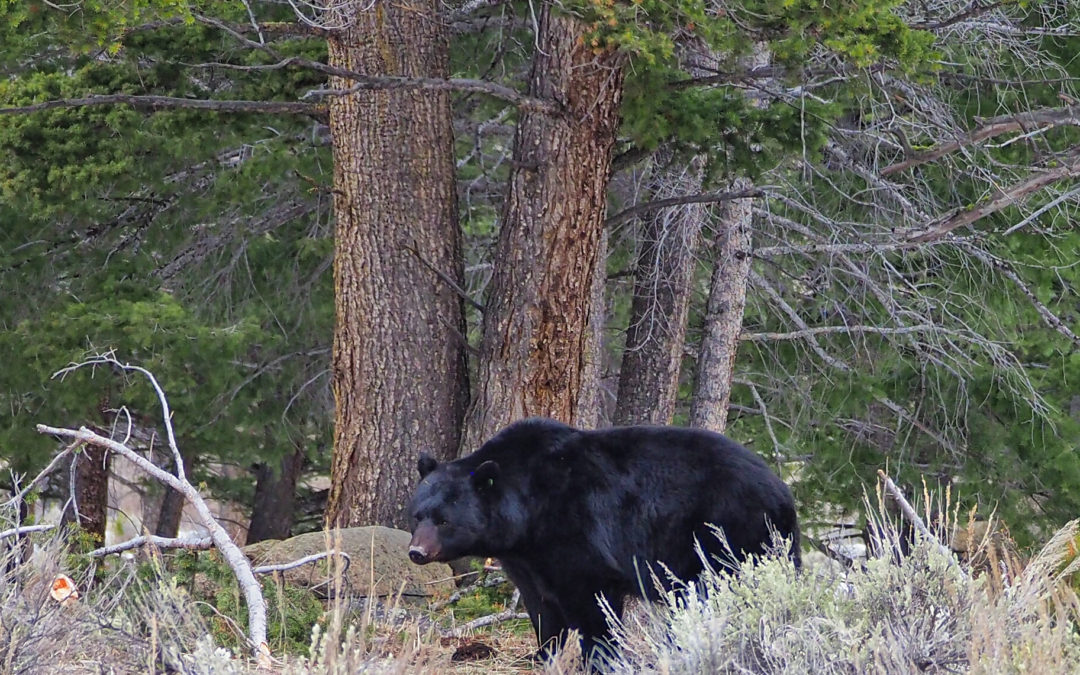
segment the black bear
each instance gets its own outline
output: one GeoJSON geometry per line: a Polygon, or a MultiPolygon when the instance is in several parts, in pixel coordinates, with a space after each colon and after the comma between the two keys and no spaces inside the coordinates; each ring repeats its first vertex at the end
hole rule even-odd
{"type": "Polygon", "coordinates": [[[733,566],[750,554],[763,554],[772,541],[770,527],[790,541],[790,557],[799,565],[799,533],[792,493],[760,457],[725,436],[703,430],[672,427],[630,427],[584,431],[547,419],[529,419],[509,425],[468,457],[441,464],[423,454],[418,463],[421,480],[410,507],[415,526],[408,556],[417,565],[467,556],[495,557],[520,591],[542,650],[554,650],[568,629],[578,629],[586,657],[609,638],[608,627],[597,597],[602,594],[618,617],[626,595],[657,596],[652,574],[666,581],[668,571],[680,580],[691,580],[703,570],[695,542],[722,565],[733,566]],[[723,528],[729,547],[724,549],[709,523],[723,528]]]}

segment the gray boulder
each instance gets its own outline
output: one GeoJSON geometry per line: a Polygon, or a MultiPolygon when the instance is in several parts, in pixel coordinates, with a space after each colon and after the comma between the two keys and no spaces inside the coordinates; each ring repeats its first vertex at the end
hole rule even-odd
{"type": "MultiPolygon", "coordinates": [[[[452,569],[447,565],[438,563],[418,566],[408,560],[408,546],[411,536],[408,532],[380,526],[369,526],[342,529],[331,533],[317,532],[300,535],[286,540],[267,540],[245,547],[244,552],[255,566],[287,563],[324,551],[337,544],[352,560],[344,576],[345,592],[364,597],[392,597],[400,593],[403,599],[413,603],[448,596],[455,588],[452,569]]],[[[286,584],[317,589],[319,593],[328,596],[332,593],[332,577],[335,566],[329,558],[282,572],[286,584]]]]}

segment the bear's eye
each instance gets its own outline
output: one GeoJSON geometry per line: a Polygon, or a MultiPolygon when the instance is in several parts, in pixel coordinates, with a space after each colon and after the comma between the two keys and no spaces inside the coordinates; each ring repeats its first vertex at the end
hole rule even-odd
{"type": "Polygon", "coordinates": [[[435,516],[434,521],[435,526],[440,527],[445,526],[447,523],[444,517],[436,517],[435,516]]]}

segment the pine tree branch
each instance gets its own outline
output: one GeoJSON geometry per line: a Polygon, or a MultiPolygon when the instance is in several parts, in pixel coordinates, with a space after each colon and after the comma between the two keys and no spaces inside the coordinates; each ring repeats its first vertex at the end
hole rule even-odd
{"type": "Polygon", "coordinates": [[[141,109],[198,109],[226,113],[249,113],[305,115],[324,120],[327,114],[325,105],[298,102],[194,99],[152,95],[107,94],[74,98],[56,99],[22,106],[0,107],[0,115],[26,114],[59,108],[69,108],[104,105],[128,105],[141,109]]]}
{"type": "Polygon", "coordinates": [[[1024,294],[1046,324],[1048,326],[1067,338],[1076,348],[1080,348],[1080,336],[1076,335],[1062,319],[1052,311],[1039,299],[1037,295],[1010,266],[1007,262],[973,246],[967,245],[959,246],[970,255],[986,265],[997,270],[1024,294]]]}
{"type": "Polygon", "coordinates": [[[925,229],[906,233],[905,240],[915,242],[927,242],[935,240],[958,228],[972,223],[1015,204],[1034,192],[1063,179],[1080,177],[1080,146],[1076,146],[1049,163],[1049,167],[1016,184],[998,190],[994,197],[971,208],[960,208],[935,222],[925,229]]]}
{"type": "Polygon", "coordinates": [[[983,125],[955,141],[949,142],[886,167],[879,172],[882,177],[939,159],[962,148],[1005,133],[1029,130],[1035,128],[1048,128],[1064,125],[1080,125],[1080,106],[1071,105],[1060,108],[1049,108],[985,119],[983,125]]]}
{"type": "Polygon", "coordinates": [[[791,332],[773,332],[741,333],[739,340],[744,341],[754,341],[761,342],[798,340],[820,335],[837,334],[864,334],[899,335],[937,331],[943,331],[942,327],[930,324],[892,327],[865,325],[809,327],[805,329],[791,332]]]}
{"type": "Polygon", "coordinates": [[[952,26],[986,14],[1005,5],[1005,2],[996,2],[983,5],[976,0],[969,8],[945,19],[934,21],[927,21],[914,23],[909,25],[912,29],[932,31],[944,29],[952,26]]]}
{"type": "Polygon", "coordinates": [[[768,194],[767,188],[756,187],[748,189],[716,193],[690,195],[650,201],[637,204],[622,211],[608,218],[605,225],[609,227],[620,225],[648,212],[680,205],[706,203],[716,203],[740,199],[760,197],[768,194]]]}
{"type": "MultiPolygon", "coordinates": [[[[194,14],[195,20],[218,28],[233,34],[241,34],[258,31],[268,35],[278,35],[288,37],[325,37],[329,31],[298,22],[274,21],[255,24],[232,23],[200,15],[194,14]]],[[[173,17],[166,19],[152,21],[126,28],[120,33],[119,40],[131,35],[137,33],[154,31],[163,28],[188,24],[187,17],[173,17]]]]}

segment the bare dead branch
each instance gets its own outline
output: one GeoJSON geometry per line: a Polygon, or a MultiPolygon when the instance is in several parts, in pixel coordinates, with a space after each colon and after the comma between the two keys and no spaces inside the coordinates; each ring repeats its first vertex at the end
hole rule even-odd
{"type": "Polygon", "coordinates": [[[1060,108],[1049,108],[991,118],[983,120],[983,125],[955,141],[939,145],[931,150],[917,154],[902,161],[885,167],[880,172],[881,176],[887,176],[907,169],[934,161],[960,149],[1002,134],[1019,131],[1026,131],[1035,128],[1046,128],[1063,125],[1080,125],[1080,106],[1071,105],[1060,108]]]}
{"type": "MultiPolygon", "coordinates": [[[[561,114],[561,109],[555,102],[527,96],[510,87],[488,81],[464,78],[445,78],[386,76],[375,76],[298,57],[286,57],[273,64],[253,65],[243,65],[217,62],[204,64],[199,66],[245,71],[258,71],[275,70],[291,67],[301,68],[340,78],[354,83],[351,87],[313,90],[305,94],[303,99],[346,95],[365,90],[406,90],[451,91],[484,94],[510,103],[521,109],[552,114],[561,114]]],[[[257,47],[262,47],[256,43],[252,44],[257,47]]]]}
{"type": "Polygon", "coordinates": [[[680,205],[714,203],[765,196],[769,192],[767,187],[758,186],[748,189],[707,194],[688,195],[640,203],[626,209],[608,218],[605,224],[609,227],[618,226],[644,213],[651,211],[680,205]]]}
{"type": "Polygon", "coordinates": [[[959,23],[973,19],[991,12],[1007,4],[1001,1],[992,3],[982,4],[976,1],[971,4],[968,9],[957,13],[945,19],[934,21],[928,21],[912,23],[910,27],[915,29],[932,31],[944,29],[959,23]]]}
{"type": "Polygon", "coordinates": [[[325,105],[297,102],[193,99],[153,95],[104,94],[75,98],[56,99],[22,106],[0,107],[0,115],[25,114],[60,108],[69,108],[104,105],[130,105],[135,108],[155,110],[164,109],[196,109],[227,113],[252,113],[298,115],[308,116],[322,120],[326,119],[327,114],[325,105]]]}
{"type": "Polygon", "coordinates": [[[1012,225],[1002,232],[1002,235],[1008,235],[1019,230],[1038,219],[1042,215],[1055,208],[1067,201],[1080,197],[1080,186],[1057,196],[1046,204],[1042,206],[1019,222],[1012,225]]]}
{"type": "Polygon", "coordinates": [[[774,303],[778,305],[784,314],[804,333],[803,338],[814,352],[824,361],[831,366],[843,372],[851,372],[851,366],[831,355],[815,340],[810,328],[792,307],[783,298],[773,285],[751,268],[748,275],[751,282],[766,293],[774,303]]]}
{"type": "Polygon", "coordinates": [[[779,471],[783,460],[784,454],[773,427],[770,414],[764,400],[757,387],[752,383],[747,383],[748,387],[761,415],[773,447],[774,460],[779,471]]]}
{"type": "Polygon", "coordinates": [[[224,415],[227,408],[236,398],[242,390],[252,382],[281,364],[293,358],[304,358],[316,356],[324,356],[330,353],[331,347],[316,347],[309,350],[291,352],[277,357],[264,364],[255,365],[253,372],[246,377],[231,390],[228,395],[222,395],[216,398],[216,402],[220,402],[218,412],[203,426],[210,426],[224,415]]]}
{"type": "Polygon", "coordinates": [[[20,536],[36,532],[48,531],[57,527],[57,524],[39,524],[37,525],[22,526],[2,531],[0,531],[0,540],[15,536],[20,536]]]}
{"type": "MultiPolygon", "coordinates": [[[[289,37],[325,37],[329,32],[319,28],[296,22],[263,22],[254,24],[231,23],[197,14],[192,14],[195,20],[227,31],[231,34],[243,34],[256,30],[267,35],[279,35],[289,37]]],[[[162,28],[183,25],[187,22],[187,17],[174,17],[166,19],[152,21],[137,25],[126,27],[120,35],[121,39],[137,33],[154,31],[162,28]]]]}
{"type": "Polygon", "coordinates": [[[955,444],[950,442],[940,434],[931,429],[920,420],[913,414],[891,399],[883,396],[877,396],[873,399],[889,409],[901,419],[907,422],[920,431],[932,439],[943,448],[951,451],[955,450],[955,444]]]}
{"type": "Polygon", "coordinates": [[[89,556],[98,557],[115,554],[147,545],[159,549],[209,550],[213,545],[213,540],[209,537],[201,537],[192,534],[174,538],[163,537],[155,535],[141,535],[117,544],[96,549],[90,552],[89,556]]]}
{"type": "Polygon", "coordinates": [[[924,324],[912,326],[893,327],[866,325],[846,325],[812,327],[802,330],[783,333],[775,332],[742,333],[739,339],[745,341],[782,341],[797,340],[819,335],[834,334],[849,334],[864,333],[884,335],[901,335],[915,333],[920,333],[943,330],[942,327],[932,324],[924,324]]]}
{"type": "Polygon", "coordinates": [[[22,489],[17,489],[11,499],[1,505],[5,507],[19,504],[28,493],[43,479],[59,466],[61,462],[74,452],[83,443],[79,442],[73,442],[67,446],[64,450],[57,454],[41,472],[22,489]]]}
{"type": "Polygon", "coordinates": [[[904,250],[921,249],[934,245],[953,244],[969,241],[970,238],[956,236],[942,239],[932,242],[901,242],[890,240],[876,242],[815,244],[797,245],[782,245],[763,247],[753,250],[753,257],[763,259],[770,259],[778,257],[791,255],[838,254],[880,254],[904,250]]]}
{"type": "Polygon", "coordinates": [[[878,474],[886,491],[896,502],[904,516],[926,540],[935,544],[943,556],[954,566],[959,565],[952,551],[940,542],[936,536],[931,532],[905,497],[902,491],[883,470],[878,469],[878,474]]]}
{"type": "Polygon", "coordinates": [[[223,224],[223,227],[203,232],[169,261],[158,268],[155,272],[164,282],[168,283],[181,272],[199,263],[208,256],[219,252],[240,236],[256,237],[275,230],[280,227],[316,212],[320,206],[316,200],[309,202],[290,202],[283,205],[276,206],[257,220],[247,218],[234,220],[223,224]]]}
{"type": "Polygon", "coordinates": [[[199,492],[189,483],[161,469],[135,451],[120,443],[104,437],[85,427],[76,430],[52,427],[40,423],[36,428],[38,432],[88,443],[111,450],[125,457],[149,475],[181,493],[195,509],[203,525],[209,531],[211,539],[233,571],[244,595],[249,614],[248,639],[259,663],[270,663],[270,653],[266,635],[266,605],[259,585],[252,572],[250,563],[222,526],[216,520],[199,492]]]}
{"type": "Polygon", "coordinates": [[[512,608],[498,613],[480,617],[454,628],[448,632],[448,636],[453,637],[461,637],[476,629],[487,626],[507,621],[523,619],[529,619],[528,613],[522,612],[518,612],[512,608]]]}
{"type": "Polygon", "coordinates": [[[176,468],[176,475],[179,480],[186,483],[186,479],[182,457],[177,445],[174,430],[172,424],[172,413],[165,394],[162,388],[152,373],[142,367],[121,363],[114,355],[112,351],[79,363],[73,364],[54,373],[50,379],[59,378],[62,382],[66,375],[86,366],[92,368],[101,365],[113,366],[125,371],[132,371],[142,374],[147,378],[154,390],[162,407],[162,416],[166,431],[168,445],[171,451],[176,468]]]}
{"type": "Polygon", "coordinates": [[[1080,348],[1080,336],[1076,335],[1062,319],[1047,307],[1010,266],[1007,262],[983,250],[978,249],[972,246],[961,246],[965,251],[983,263],[997,270],[1024,294],[1046,324],[1053,329],[1070,340],[1074,346],[1080,348]]]}
{"type": "Polygon", "coordinates": [[[449,578],[454,581],[470,574],[477,574],[476,580],[455,590],[451,595],[442,600],[429,604],[429,610],[436,612],[455,603],[480,589],[501,585],[507,582],[506,577],[497,570],[490,574],[487,568],[478,573],[471,572],[449,578]]]}
{"type": "Polygon", "coordinates": [[[301,97],[305,99],[350,95],[359,91],[374,90],[414,90],[459,92],[484,94],[510,103],[520,109],[556,115],[561,113],[561,109],[554,103],[524,95],[511,88],[490,82],[460,78],[450,78],[446,79],[413,77],[340,75],[356,83],[347,88],[315,89],[307,92],[301,97]]]}
{"type": "Polygon", "coordinates": [[[265,574],[290,570],[311,563],[336,555],[344,560],[344,566],[340,571],[342,575],[347,571],[351,564],[351,557],[345,552],[331,550],[309,555],[288,563],[276,564],[259,566],[252,569],[253,574],[265,574]]]}
{"type": "Polygon", "coordinates": [[[412,253],[444,283],[467,303],[482,314],[485,310],[484,306],[472,298],[465,289],[460,286],[457,282],[423,255],[415,243],[410,243],[403,246],[412,253]]]}
{"type": "Polygon", "coordinates": [[[1048,164],[1045,169],[1020,182],[1006,188],[999,189],[994,197],[971,208],[960,208],[922,230],[907,233],[905,239],[915,242],[933,241],[959,227],[970,224],[1010,206],[1043,188],[1064,179],[1080,177],[1080,146],[1076,146],[1048,164]]]}

